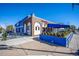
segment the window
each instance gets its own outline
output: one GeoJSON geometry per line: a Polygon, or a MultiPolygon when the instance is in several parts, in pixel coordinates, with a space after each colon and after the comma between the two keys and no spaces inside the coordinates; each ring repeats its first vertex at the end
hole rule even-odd
{"type": "Polygon", "coordinates": [[[43,28],[45,24],[43,23],[45,22],[42,22],[42,26],[43,28]]]}
{"type": "Polygon", "coordinates": [[[35,30],[40,30],[40,27],[36,26],[38,27],[35,27],[35,30]]]}
{"type": "Polygon", "coordinates": [[[19,27],[18,32],[20,32],[20,28],[19,27]]]}
{"type": "Polygon", "coordinates": [[[39,30],[40,30],[39,26],[38,29],[39,30]]]}
{"type": "Polygon", "coordinates": [[[35,27],[35,30],[37,30],[37,27],[35,27]]]}

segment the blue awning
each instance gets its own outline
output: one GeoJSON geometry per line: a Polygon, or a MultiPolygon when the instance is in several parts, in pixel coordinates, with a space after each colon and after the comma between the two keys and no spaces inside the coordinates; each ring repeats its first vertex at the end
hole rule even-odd
{"type": "Polygon", "coordinates": [[[67,25],[57,24],[48,24],[47,28],[48,27],[55,28],[69,28],[71,26],[67,25]]]}

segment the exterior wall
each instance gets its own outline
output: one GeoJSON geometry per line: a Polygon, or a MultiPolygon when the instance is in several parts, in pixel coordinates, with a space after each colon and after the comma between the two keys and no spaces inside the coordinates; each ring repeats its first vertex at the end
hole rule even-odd
{"type": "Polygon", "coordinates": [[[34,27],[34,35],[39,35],[41,32],[41,24],[39,22],[35,22],[34,27]]]}
{"type": "Polygon", "coordinates": [[[24,28],[24,27],[22,23],[20,22],[19,22],[15,25],[16,29],[16,33],[21,35],[24,34],[24,30],[23,32],[24,28]]]}
{"type": "Polygon", "coordinates": [[[32,23],[32,18],[31,17],[29,18],[23,23],[26,24],[26,32],[28,35],[32,35],[32,23]],[[31,25],[30,27],[31,29],[30,28],[31,34],[28,33],[28,23],[30,23],[31,25]]]}
{"type": "Polygon", "coordinates": [[[32,26],[31,28],[31,22],[28,22],[27,27],[26,31],[27,29],[27,34],[30,35],[31,35],[31,30],[32,26]]]}
{"type": "Polygon", "coordinates": [[[44,23],[44,25],[47,25],[47,22],[46,22],[41,19],[34,17],[32,17],[32,25],[33,23],[32,28],[32,35],[34,35],[34,25],[36,22],[40,23],[41,28],[40,29],[42,34],[43,26],[42,28],[42,23],[44,23]]]}
{"type": "Polygon", "coordinates": [[[26,33],[26,24],[24,24],[24,33],[26,33]]]}
{"type": "Polygon", "coordinates": [[[17,34],[24,34],[24,21],[28,19],[28,16],[25,17],[25,18],[15,24],[15,29],[17,34]]]}
{"type": "Polygon", "coordinates": [[[16,33],[22,35],[24,34],[24,28],[22,27],[18,28],[16,28],[16,33]]]}
{"type": "Polygon", "coordinates": [[[26,18],[25,20],[22,25],[21,23],[20,26],[16,26],[16,32],[26,34],[28,34],[28,22],[29,23],[31,24],[30,28],[31,34],[28,35],[30,35],[34,36],[34,31],[35,33],[34,28],[35,30],[34,26],[36,22],[40,24],[40,29],[41,33],[40,31],[41,34],[43,30],[43,26],[44,27],[49,23],[45,21],[44,20],[33,15],[34,16],[30,16],[27,20],[26,18]]]}
{"type": "Polygon", "coordinates": [[[34,36],[34,26],[36,22],[40,24],[40,28],[41,34],[43,29],[41,28],[45,26],[44,25],[47,25],[47,22],[46,22],[41,19],[37,18],[34,16],[31,17],[24,22],[25,25],[26,23],[26,27],[30,21],[31,25],[31,35],[34,36]],[[44,24],[42,27],[42,23],[44,24]]]}

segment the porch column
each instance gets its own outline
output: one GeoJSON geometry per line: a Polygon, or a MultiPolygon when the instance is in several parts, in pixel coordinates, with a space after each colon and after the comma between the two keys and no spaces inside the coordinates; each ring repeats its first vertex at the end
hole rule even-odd
{"type": "Polygon", "coordinates": [[[26,24],[24,24],[24,33],[26,33],[26,24]]]}

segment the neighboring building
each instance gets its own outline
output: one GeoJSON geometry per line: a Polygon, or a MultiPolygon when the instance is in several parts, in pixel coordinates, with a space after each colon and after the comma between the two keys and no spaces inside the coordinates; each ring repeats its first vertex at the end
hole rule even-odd
{"type": "Polygon", "coordinates": [[[34,36],[32,35],[38,35],[42,33],[43,28],[45,28],[46,27],[48,23],[53,23],[55,22],[51,22],[44,19],[38,17],[33,14],[31,14],[31,15],[26,17],[22,20],[15,24],[15,27],[16,33],[21,34],[25,34],[34,36]]]}

